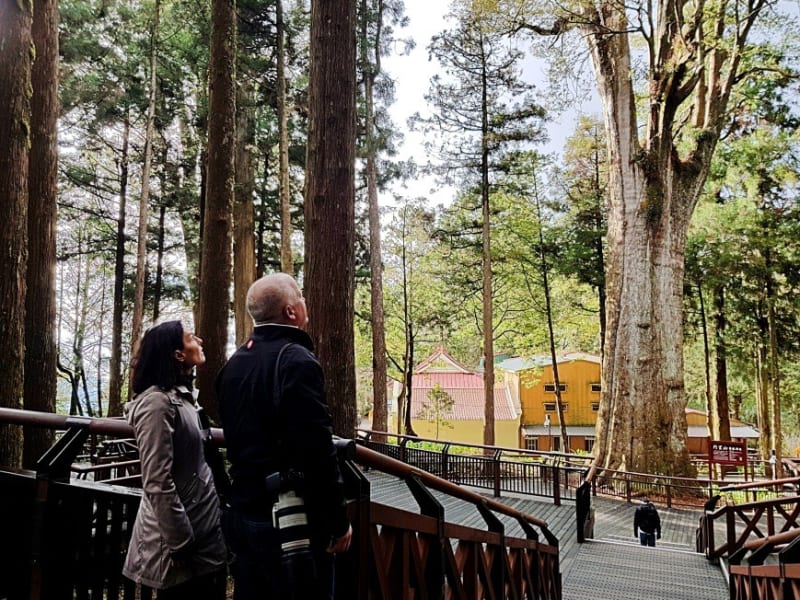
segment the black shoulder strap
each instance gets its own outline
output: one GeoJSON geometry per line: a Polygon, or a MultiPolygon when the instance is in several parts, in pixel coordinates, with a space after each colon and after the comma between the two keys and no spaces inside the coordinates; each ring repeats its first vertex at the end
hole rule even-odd
{"type": "Polygon", "coordinates": [[[273,405],[277,411],[280,405],[281,395],[282,397],[280,382],[280,363],[285,350],[294,344],[290,342],[281,347],[281,348],[276,359],[275,364],[273,382],[273,405]]]}

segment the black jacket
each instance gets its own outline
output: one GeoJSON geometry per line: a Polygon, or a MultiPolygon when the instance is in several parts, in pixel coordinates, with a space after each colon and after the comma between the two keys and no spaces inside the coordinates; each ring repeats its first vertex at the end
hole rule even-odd
{"type": "Polygon", "coordinates": [[[235,352],[217,378],[216,387],[219,410],[226,441],[232,486],[230,502],[240,511],[256,516],[269,517],[275,496],[267,491],[265,479],[268,474],[294,469],[303,473],[305,478],[305,498],[313,537],[320,543],[327,544],[331,537],[339,537],[347,531],[349,524],[346,516],[342,481],[332,437],[332,422],[324,395],[322,370],[314,354],[311,339],[303,330],[289,326],[271,324],[256,327],[250,339],[235,352]],[[275,380],[275,364],[279,351],[288,344],[281,358],[277,386],[275,380]],[[276,389],[281,396],[278,404],[274,398],[276,389]]]}
{"type": "Polygon", "coordinates": [[[645,502],[638,507],[635,512],[634,523],[634,536],[638,535],[638,529],[645,533],[649,534],[656,533],[659,538],[661,535],[661,526],[660,517],[656,508],[651,502],[645,502]]]}

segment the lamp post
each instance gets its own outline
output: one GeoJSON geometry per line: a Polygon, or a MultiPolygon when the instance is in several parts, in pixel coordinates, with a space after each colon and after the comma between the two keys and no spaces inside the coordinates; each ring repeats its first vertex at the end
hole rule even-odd
{"type": "Polygon", "coordinates": [[[546,414],[544,422],[544,427],[546,428],[548,437],[548,451],[552,451],[551,425],[550,414],[546,414]]]}

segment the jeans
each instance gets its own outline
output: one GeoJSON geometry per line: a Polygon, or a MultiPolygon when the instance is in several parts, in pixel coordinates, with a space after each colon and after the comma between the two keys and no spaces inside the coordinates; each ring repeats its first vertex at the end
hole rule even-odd
{"type": "Polygon", "coordinates": [[[282,556],[277,530],[273,526],[271,516],[263,515],[256,516],[243,514],[232,508],[225,508],[222,517],[222,529],[229,547],[234,556],[230,568],[234,581],[234,591],[233,600],[262,600],[269,598],[316,600],[333,600],[334,568],[333,555],[312,546],[311,555],[282,556]]]}
{"type": "Polygon", "coordinates": [[[639,530],[639,536],[641,545],[646,546],[655,546],[656,538],[656,533],[647,533],[639,530]]]}

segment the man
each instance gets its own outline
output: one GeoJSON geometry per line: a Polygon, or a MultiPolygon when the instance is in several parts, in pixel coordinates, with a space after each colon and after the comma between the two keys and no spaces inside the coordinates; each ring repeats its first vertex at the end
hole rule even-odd
{"type": "Polygon", "coordinates": [[[261,278],[250,287],[247,297],[247,309],[254,322],[254,330],[249,340],[235,352],[217,378],[216,387],[232,482],[230,497],[231,509],[224,514],[223,529],[234,557],[231,569],[234,579],[234,600],[244,600],[282,597],[333,598],[333,554],[349,549],[352,531],[346,516],[342,481],[332,437],[332,423],[324,395],[322,369],[313,353],[312,341],[304,329],[308,321],[304,298],[296,281],[288,274],[276,273],[261,278]],[[295,582],[287,581],[292,555],[284,554],[282,565],[279,533],[273,525],[273,510],[278,494],[277,486],[266,483],[281,479],[274,474],[281,474],[284,486],[300,488],[307,514],[315,573],[306,573],[295,582]],[[314,587],[300,589],[301,584],[314,587]]]}
{"type": "Polygon", "coordinates": [[[638,535],[641,545],[646,546],[655,546],[656,538],[661,539],[661,524],[659,515],[656,507],[652,504],[648,498],[645,498],[640,506],[636,509],[634,519],[634,537],[638,535]]]}

